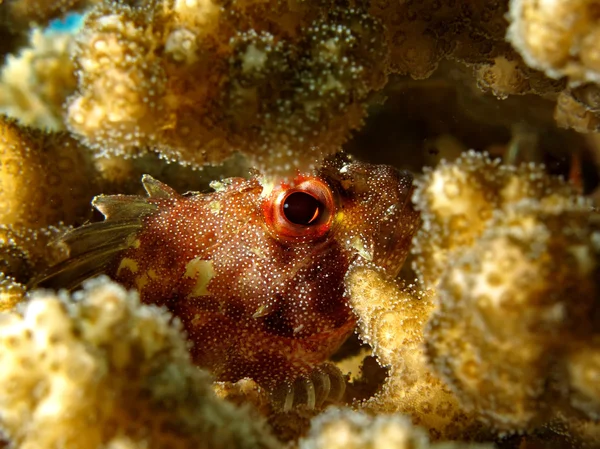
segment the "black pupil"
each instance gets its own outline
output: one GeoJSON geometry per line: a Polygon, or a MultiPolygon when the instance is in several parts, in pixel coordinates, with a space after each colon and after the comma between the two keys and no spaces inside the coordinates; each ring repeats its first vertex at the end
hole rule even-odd
{"type": "Polygon", "coordinates": [[[293,224],[302,225],[307,225],[316,223],[323,209],[323,206],[321,202],[310,194],[303,192],[292,192],[285,200],[283,206],[283,212],[287,220],[293,224]]]}

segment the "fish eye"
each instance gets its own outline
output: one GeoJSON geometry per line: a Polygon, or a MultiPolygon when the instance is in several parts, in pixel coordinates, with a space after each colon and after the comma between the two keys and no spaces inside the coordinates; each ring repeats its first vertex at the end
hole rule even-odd
{"type": "Polygon", "coordinates": [[[334,193],[329,185],[317,178],[306,178],[293,187],[283,187],[277,188],[266,202],[264,209],[266,220],[278,237],[293,239],[314,239],[324,236],[331,227],[335,210],[334,193]]]}
{"type": "Polygon", "coordinates": [[[294,191],[286,196],[283,201],[283,214],[287,220],[293,224],[300,225],[310,225],[316,223],[323,212],[324,206],[320,201],[311,194],[307,192],[298,191],[294,191]]]}

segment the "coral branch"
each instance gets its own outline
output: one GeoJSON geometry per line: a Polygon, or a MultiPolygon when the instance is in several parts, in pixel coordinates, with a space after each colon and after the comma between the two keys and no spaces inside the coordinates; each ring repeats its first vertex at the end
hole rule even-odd
{"type": "Polygon", "coordinates": [[[416,239],[417,269],[424,284],[435,284],[437,290],[436,305],[426,327],[425,338],[428,358],[434,369],[451,387],[463,406],[477,411],[495,428],[508,431],[529,430],[553,420],[557,413],[566,421],[579,420],[582,413],[589,422],[598,418],[600,398],[589,380],[599,375],[597,365],[600,310],[598,281],[600,272],[600,220],[590,201],[577,195],[573,187],[544,173],[541,167],[526,164],[519,167],[501,166],[483,156],[470,153],[451,164],[443,164],[420,180],[415,197],[418,208],[422,211],[424,224],[416,239]]]}
{"type": "MultiPolygon", "coordinates": [[[[237,150],[246,154],[266,173],[292,175],[296,169],[307,171],[322,157],[337,152],[351,130],[362,124],[368,94],[385,83],[386,43],[376,38],[382,33],[379,22],[358,9],[329,7],[312,17],[296,13],[305,31],[301,34],[289,33],[285,26],[243,3],[233,2],[228,8],[210,1],[197,8],[188,7],[186,3],[165,1],[141,7],[108,4],[91,12],[80,37],[77,57],[79,89],[69,102],[68,124],[85,142],[104,154],[134,155],[156,148],[164,158],[195,166],[220,162],[237,150]]],[[[281,14],[290,12],[281,4],[281,14]]]]}
{"type": "Polygon", "coordinates": [[[414,427],[406,417],[399,415],[383,415],[374,417],[367,414],[346,409],[330,409],[314,420],[309,435],[300,442],[300,449],[364,449],[388,447],[398,449],[491,449],[493,445],[483,444],[473,444],[456,442],[448,443],[432,443],[420,427],[414,427]]]}
{"type": "Polygon", "coordinates": [[[0,427],[14,444],[20,447],[65,447],[156,448],[168,446],[174,448],[202,447],[213,448],[276,448],[276,441],[267,432],[262,421],[251,417],[246,411],[214,397],[209,376],[191,364],[186,344],[176,320],[174,324],[170,315],[159,308],[141,305],[136,295],[105,279],[98,279],[88,283],[83,291],[70,298],[65,294],[39,292],[18,312],[0,314],[0,381],[3,387],[0,393],[0,427]]]}

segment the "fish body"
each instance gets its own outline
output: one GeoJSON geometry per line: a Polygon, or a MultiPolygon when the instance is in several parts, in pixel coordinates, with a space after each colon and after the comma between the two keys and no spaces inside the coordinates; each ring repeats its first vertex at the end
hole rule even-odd
{"type": "Polygon", "coordinates": [[[418,219],[409,201],[413,177],[390,167],[354,162],[345,158],[335,158],[314,173],[300,176],[290,182],[268,183],[258,174],[248,179],[234,178],[213,184],[215,192],[180,194],[148,176],[143,181],[149,197],[117,195],[96,197],[94,204],[106,217],[105,222],[88,225],[95,229],[80,228],[64,239],[78,268],[66,261],[56,271],[59,278],[77,273],[76,279],[95,273],[94,258],[102,262],[102,271],[125,286],[137,289],[143,302],[165,306],[181,320],[191,342],[191,355],[197,364],[210,370],[218,380],[235,381],[248,376],[270,390],[308,375],[334,352],[354,330],[357,319],[352,311],[345,291],[344,278],[350,265],[360,257],[395,275],[406,256],[418,219]]]}

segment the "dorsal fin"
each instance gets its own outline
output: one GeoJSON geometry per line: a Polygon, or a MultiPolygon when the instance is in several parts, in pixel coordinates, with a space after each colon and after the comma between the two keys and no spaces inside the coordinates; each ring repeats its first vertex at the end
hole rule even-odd
{"type": "Polygon", "coordinates": [[[68,232],[52,243],[68,249],[69,258],[50,268],[29,282],[28,287],[74,288],[84,280],[90,277],[105,271],[108,265],[118,253],[133,245],[136,237],[143,225],[143,218],[157,211],[159,206],[148,200],[180,197],[178,193],[173,189],[148,175],[144,175],[141,180],[149,197],[129,195],[98,195],[92,201],[92,205],[105,216],[105,221],[85,225],[68,232]]]}
{"type": "Polygon", "coordinates": [[[150,198],[165,198],[163,199],[172,198],[178,196],[178,193],[173,189],[167,185],[147,174],[142,175],[142,183],[147,193],[150,198]]]}
{"type": "Polygon", "coordinates": [[[104,215],[106,220],[123,220],[143,217],[152,213],[157,209],[157,205],[147,202],[147,198],[138,196],[120,195],[97,195],[92,201],[92,205],[100,212],[104,215]]]}

